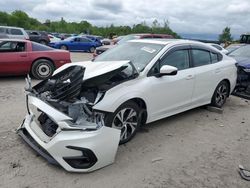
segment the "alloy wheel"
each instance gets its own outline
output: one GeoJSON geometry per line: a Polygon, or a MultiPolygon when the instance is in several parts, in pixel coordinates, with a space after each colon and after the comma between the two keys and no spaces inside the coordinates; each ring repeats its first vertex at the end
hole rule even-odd
{"type": "Polygon", "coordinates": [[[112,127],[114,128],[121,129],[120,142],[124,142],[124,141],[129,139],[133,134],[135,132],[138,125],[138,115],[136,111],[134,109],[130,108],[123,108],[125,109],[121,109],[116,115],[113,120],[112,127]]]}

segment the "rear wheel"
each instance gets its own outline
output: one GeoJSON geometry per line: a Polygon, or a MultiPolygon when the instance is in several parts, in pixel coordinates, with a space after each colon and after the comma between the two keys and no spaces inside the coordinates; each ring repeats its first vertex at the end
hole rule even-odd
{"type": "Polygon", "coordinates": [[[37,79],[46,79],[50,77],[53,73],[55,69],[55,68],[52,62],[46,59],[38,59],[40,60],[36,60],[33,64],[31,70],[32,75],[37,79]]]}
{"type": "Polygon", "coordinates": [[[95,49],[95,47],[91,47],[89,51],[91,52],[89,53],[94,53],[95,49]]]}
{"type": "Polygon", "coordinates": [[[220,108],[224,105],[226,101],[230,91],[229,90],[229,84],[225,81],[221,81],[217,87],[216,88],[212,98],[211,105],[216,107],[220,108]]]}
{"type": "Polygon", "coordinates": [[[105,125],[107,126],[121,130],[120,140],[120,144],[123,144],[131,140],[135,135],[139,127],[139,119],[140,109],[138,105],[136,103],[132,102],[127,102],[122,105],[113,113],[112,114],[108,114],[106,118],[105,119],[105,125]]]}

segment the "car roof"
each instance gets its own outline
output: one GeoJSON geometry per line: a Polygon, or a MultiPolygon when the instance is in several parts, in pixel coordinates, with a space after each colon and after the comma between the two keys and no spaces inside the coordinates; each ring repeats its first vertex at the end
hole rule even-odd
{"type": "Polygon", "coordinates": [[[24,28],[18,27],[6,26],[0,26],[1,28],[5,28],[16,29],[22,29],[24,28]]]}
{"type": "Polygon", "coordinates": [[[8,39],[0,39],[0,41],[7,41],[20,42],[31,42],[31,41],[23,39],[12,39],[6,38],[8,39]]]}

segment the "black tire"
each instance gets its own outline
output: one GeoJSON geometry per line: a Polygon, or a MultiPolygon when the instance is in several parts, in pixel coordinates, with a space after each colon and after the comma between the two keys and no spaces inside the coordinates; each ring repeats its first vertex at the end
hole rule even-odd
{"type": "Polygon", "coordinates": [[[230,89],[229,91],[229,86],[228,81],[227,83],[224,79],[223,81],[221,81],[218,85],[215,90],[211,101],[211,105],[215,107],[221,108],[225,103],[227,99],[227,98],[229,95],[230,89]]]}
{"type": "Polygon", "coordinates": [[[62,45],[61,47],[60,45],[60,49],[64,50],[68,50],[68,47],[66,45],[62,45]]]}
{"type": "Polygon", "coordinates": [[[45,45],[49,44],[46,42],[48,41],[43,40],[42,40],[38,43],[45,45]]]}
{"type": "Polygon", "coordinates": [[[121,130],[121,136],[119,144],[123,144],[129,141],[134,137],[140,126],[140,112],[141,110],[137,104],[131,101],[130,101],[121,105],[114,113],[110,113],[106,115],[105,120],[105,126],[116,128],[121,130]],[[123,114],[125,118],[126,116],[128,119],[124,120],[126,121],[122,123],[118,117],[119,113],[121,116],[122,112],[123,110],[123,114]],[[134,116],[130,116],[132,117],[128,118],[128,115],[132,112],[133,114],[135,111],[136,115],[134,116]],[[125,135],[124,133],[123,135],[124,131],[128,132],[125,135]],[[120,126],[117,125],[120,124],[120,126]],[[129,110],[131,109],[132,111],[129,110]],[[113,126],[116,125],[118,126],[113,126]],[[132,126],[133,125],[134,125],[136,126],[132,126]],[[124,137],[127,136],[126,138],[124,137]],[[136,125],[135,124],[136,121],[136,125]]]}
{"type": "Polygon", "coordinates": [[[89,50],[90,53],[94,53],[95,51],[95,47],[91,47],[89,50]]]}
{"type": "Polygon", "coordinates": [[[39,79],[43,80],[49,78],[53,73],[55,69],[54,64],[50,61],[46,59],[38,59],[40,60],[36,60],[33,64],[31,70],[32,75],[37,79],[39,79]]]}

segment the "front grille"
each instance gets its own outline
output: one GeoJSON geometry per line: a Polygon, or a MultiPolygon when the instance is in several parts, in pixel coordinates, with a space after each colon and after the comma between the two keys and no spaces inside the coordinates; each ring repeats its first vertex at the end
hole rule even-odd
{"type": "Polygon", "coordinates": [[[41,96],[46,98],[48,100],[55,101],[61,101],[65,100],[68,101],[76,97],[80,94],[85,68],[78,66],[71,66],[56,74],[49,79],[43,81],[36,85],[33,89],[35,89],[41,96]]]}

